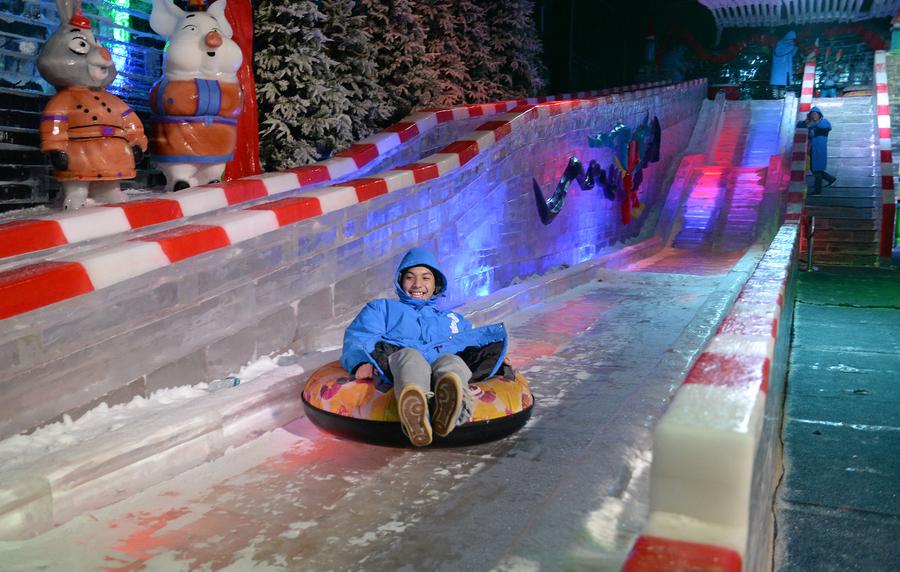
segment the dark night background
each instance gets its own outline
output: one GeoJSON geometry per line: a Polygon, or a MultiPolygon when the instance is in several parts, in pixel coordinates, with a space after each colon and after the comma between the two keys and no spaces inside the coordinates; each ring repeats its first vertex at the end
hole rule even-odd
{"type": "Polygon", "coordinates": [[[680,27],[689,31],[705,46],[712,47],[717,39],[715,22],[709,10],[694,0],[633,0],[629,1],[587,0],[537,0],[536,5],[536,22],[544,44],[549,83],[546,93],[557,93],[632,83],[645,58],[645,37],[654,32],[657,38],[657,46],[667,38],[672,31],[680,27]]]}

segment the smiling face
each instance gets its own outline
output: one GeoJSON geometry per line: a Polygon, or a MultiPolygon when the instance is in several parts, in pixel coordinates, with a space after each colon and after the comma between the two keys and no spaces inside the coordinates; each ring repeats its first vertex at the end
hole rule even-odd
{"type": "Polygon", "coordinates": [[[414,266],[403,271],[400,280],[400,284],[403,291],[412,298],[426,300],[431,298],[434,294],[436,287],[436,281],[432,270],[424,266],[414,266]]]}

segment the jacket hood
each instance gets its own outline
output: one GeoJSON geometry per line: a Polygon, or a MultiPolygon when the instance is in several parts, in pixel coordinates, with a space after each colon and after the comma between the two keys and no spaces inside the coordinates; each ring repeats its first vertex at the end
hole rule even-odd
{"type": "Polygon", "coordinates": [[[447,286],[448,282],[445,275],[440,269],[434,256],[429,250],[422,248],[413,248],[406,253],[399,265],[396,273],[394,282],[395,290],[401,300],[407,303],[421,304],[422,303],[433,303],[437,297],[446,295],[447,286]],[[434,273],[436,281],[434,296],[429,300],[421,300],[410,297],[402,288],[400,280],[404,270],[416,266],[423,266],[427,267],[434,273]]]}
{"type": "Polygon", "coordinates": [[[782,39],[782,41],[787,40],[792,40],[796,39],[797,35],[795,31],[788,31],[782,39]]]}
{"type": "Polygon", "coordinates": [[[810,113],[815,112],[819,114],[821,116],[819,117],[824,117],[824,115],[819,107],[815,106],[814,106],[810,108],[810,113]]]}

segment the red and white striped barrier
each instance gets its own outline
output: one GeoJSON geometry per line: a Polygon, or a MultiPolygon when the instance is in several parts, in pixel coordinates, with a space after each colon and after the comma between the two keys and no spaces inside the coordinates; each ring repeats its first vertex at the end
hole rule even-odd
{"type": "Polygon", "coordinates": [[[108,236],[200,214],[257,199],[337,180],[352,174],[395,148],[443,123],[505,113],[519,105],[544,103],[599,96],[624,90],[643,89],[663,85],[664,81],[619,88],[550,96],[418,111],[380,132],[372,135],[336,154],[334,158],[311,165],[249,177],[220,184],[203,185],[169,194],[162,198],[144,199],[121,204],[93,207],[31,219],[22,219],[0,224],[0,259],[108,236]]]}
{"type": "Polygon", "coordinates": [[[771,369],[778,333],[778,327],[794,254],[798,241],[798,225],[784,224],[716,333],[695,362],[654,431],[649,522],[630,554],[623,570],[630,572],[645,571],[706,570],[742,572],[748,540],[754,461],[760,444],[771,369]]]}
{"type": "MultiPolygon", "coordinates": [[[[480,125],[468,136],[417,162],[386,171],[375,177],[362,178],[300,192],[289,197],[222,214],[217,214],[177,227],[60,260],[38,262],[0,273],[0,320],[115,284],[191,257],[241,242],[284,226],[340,209],[441,176],[463,165],[526,123],[538,117],[553,116],[626,98],[617,94],[586,99],[566,100],[535,104],[523,104],[480,125]]],[[[289,187],[291,174],[283,172],[266,174],[233,182],[244,196],[258,192],[259,184],[270,184],[278,188],[289,187]]],[[[213,188],[196,188],[192,197],[195,213],[221,206],[221,198],[213,194],[213,188]]],[[[673,86],[654,88],[645,95],[651,96],[665,91],[700,85],[704,80],[694,80],[673,86]]]]}
{"type": "Polygon", "coordinates": [[[890,257],[892,253],[894,237],[894,229],[897,198],[895,194],[894,169],[892,156],[891,127],[886,65],[886,51],[876,51],[874,58],[874,66],[877,119],[880,156],[882,203],[882,215],[879,253],[880,257],[890,257]]]}
{"type": "MultiPolygon", "coordinates": [[[[788,191],[788,197],[785,218],[786,222],[799,223],[802,217],[804,204],[804,195],[806,188],[805,177],[806,173],[808,133],[807,129],[801,127],[795,129],[792,152],[791,182],[788,191]]],[[[806,62],[804,66],[803,78],[801,88],[801,95],[798,110],[798,120],[810,111],[812,103],[815,75],[815,60],[806,62]]]]}

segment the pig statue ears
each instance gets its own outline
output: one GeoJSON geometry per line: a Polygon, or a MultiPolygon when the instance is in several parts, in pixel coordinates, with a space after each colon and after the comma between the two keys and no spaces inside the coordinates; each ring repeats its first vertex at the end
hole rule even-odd
{"type": "MultiPolygon", "coordinates": [[[[171,0],[153,0],[150,22],[151,29],[162,37],[167,38],[171,37],[176,31],[179,21],[189,13],[176,6],[171,0]]],[[[218,22],[220,31],[227,39],[232,37],[233,31],[225,16],[226,0],[217,0],[210,5],[206,12],[218,22]]],[[[66,0],[56,0],[61,3],[66,0]]]]}

